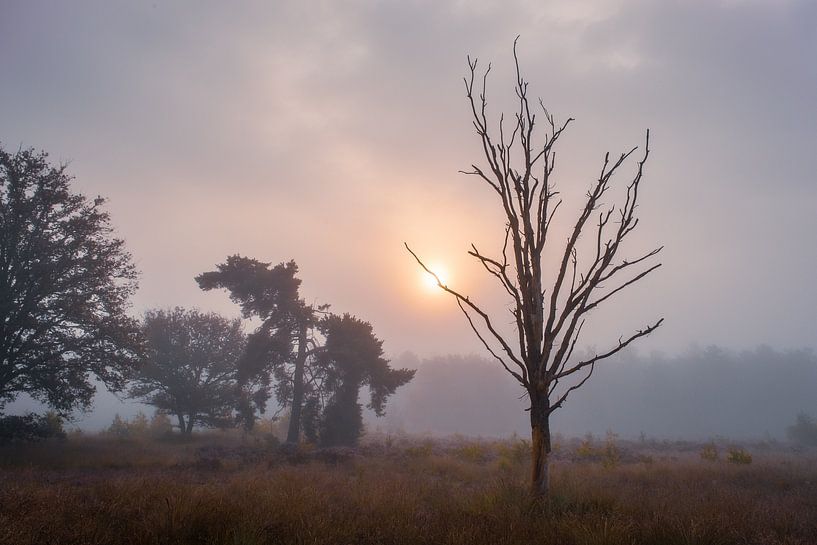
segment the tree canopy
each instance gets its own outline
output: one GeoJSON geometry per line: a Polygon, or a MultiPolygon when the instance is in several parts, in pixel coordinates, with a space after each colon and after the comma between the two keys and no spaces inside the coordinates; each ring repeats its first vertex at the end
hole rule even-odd
{"type": "Polygon", "coordinates": [[[317,358],[324,377],[322,389],[328,399],[320,421],[320,442],[329,445],[351,445],[356,443],[363,430],[361,407],[358,398],[361,387],[368,386],[370,397],[367,407],[381,417],[384,413],[386,400],[399,387],[409,382],[414,376],[416,370],[402,369],[392,369],[383,355],[382,342],[375,336],[371,324],[348,314],[325,316],[318,326],[325,337],[325,343],[317,358]]]}
{"type": "Polygon", "coordinates": [[[178,307],[171,310],[152,310],[145,314],[142,327],[146,341],[144,362],[130,389],[130,395],[156,407],[163,413],[176,416],[180,431],[190,433],[195,425],[222,427],[235,424],[234,411],[241,404],[242,394],[238,379],[238,363],[244,352],[246,341],[239,319],[230,320],[214,313],[203,313],[178,307]]]}
{"type": "MultiPolygon", "coordinates": [[[[374,334],[370,324],[347,314],[339,316],[328,313],[328,305],[308,305],[300,298],[299,289],[301,281],[297,277],[298,268],[294,261],[273,265],[234,254],[212,271],[201,274],[196,279],[203,290],[226,288],[232,300],[241,306],[244,317],[258,317],[263,321],[248,337],[247,348],[239,364],[240,383],[260,402],[271,396],[273,389],[280,406],[290,408],[290,422],[287,438],[289,442],[297,442],[303,429],[307,438],[330,444],[354,444],[362,431],[361,407],[358,401],[360,387],[368,386],[370,393],[369,407],[379,416],[383,414],[386,400],[397,388],[412,379],[414,370],[392,370],[383,356],[382,343],[374,334]]],[[[258,403],[256,407],[263,411],[263,403],[258,403]]]]}
{"type": "Polygon", "coordinates": [[[277,398],[282,407],[289,407],[291,412],[288,441],[297,441],[300,433],[300,413],[307,390],[312,384],[304,379],[312,338],[310,333],[316,323],[315,308],[306,304],[299,296],[300,281],[297,277],[298,267],[294,261],[273,265],[238,255],[232,255],[214,271],[206,272],[195,278],[203,290],[226,289],[234,302],[239,304],[245,317],[257,317],[263,322],[249,336],[246,354],[239,364],[242,383],[255,388],[253,395],[258,401],[271,397],[273,386],[277,398]]]}
{"type": "Polygon", "coordinates": [[[10,154],[0,147],[0,409],[22,392],[47,403],[63,414],[76,407],[88,408],[95,391],[92,378],[97,377],[112,391],[122,390],[128,373],[135,364],[139,343],[137,322],[126,315],[130,297],[137,287],[137,272],[122,240],[114,236],[109,215],[103,208],[105,201],[101,196],[91,200],[72,190],[72,178],[66,172],[66,167],[49,165],[47,154],[29,149],[10,154]]]}

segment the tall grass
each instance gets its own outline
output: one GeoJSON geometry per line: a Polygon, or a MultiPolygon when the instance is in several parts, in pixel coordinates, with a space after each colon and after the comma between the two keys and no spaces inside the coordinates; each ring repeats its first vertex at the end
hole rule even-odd
{"type": "Polygon", "coordinates": [[[128,441],[88,438],[0,450],[0,543],[119,544],[221,543],[238,544],[314,543],[319,544],[499,544],[508,543],[608,544],[708,544],[741,543],[808,544],[817,540],[817,468],[803,460],[776,455],[757,457],[752,465],[703,462],[696,454],[674,461],[661,459],[649,464],[624,461],[613,466],[597,461],[558,460],[553,466],[552,501],[535,504],[527,493],[527,458],[519,443],[480,441],[395,441],[370,443],[327,464],[316,452],[285,453],[242,437],[206,436],[187,442],[128,441]],[[220,463],[200,463],[216,455],[220,463]]]}

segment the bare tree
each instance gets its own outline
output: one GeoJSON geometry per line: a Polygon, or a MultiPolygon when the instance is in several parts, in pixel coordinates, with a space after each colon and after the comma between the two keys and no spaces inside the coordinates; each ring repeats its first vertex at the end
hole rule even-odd
{"type": "Polygon", "coordinates": [[[559,124],[538,99],[545,123],[543,135],[528,97],[528,83],[521,75],[514,41],[517,108],[510,136],[501,115],[497,129],[490,128],[487,114],[486,84],[491,65],[477,78],[477,60],[468,59],[469,74],[465,79],[466,93],[488,168],[473,165],[466,173],[487,184],[499,198],[506,220],[503,245],[500,257],[487,256],[473,245],[468,253],[500,283],[511,299],[516,335],[506,336],[497,324],[504,321],[492,316],[468,296],[448,286],[406,245],[407,249],[425,271],[434,276],[440,288],[453,296],[476,335],[493,357],[519,382],[529,396],[532,437],[532,491],[537,497],[548,494],[548,461],[551,450],[550,415],[590,378],[597,364],[660,327],[663,319],[620,339],[614,347],[583,359],[573,353],[589,312],[661,266],[650,262],[662,250],[661,246],[632,259],[616,259],[622,244],[638,225],[636,211],[643,168],[649,154],[649,130],[643,153],[629,182],[623,204],[607,208],[603,201],[615,175],[637,148],[613,158],[606,154],[600,174],[587,191],[586,202],[552,268],[544,270],[542,260],[552,222],[561,202],[552,179],[556,156],[554,146],[573,118],[559,124]],[[585,232],[592,232],[593,243],[587,257],[579,260],[579,240],[585,232]],[[553,277],[549,293],[543,284],[545,272],[553,277]],[[480,78],[481,89],[474,83],[480,78]]]}

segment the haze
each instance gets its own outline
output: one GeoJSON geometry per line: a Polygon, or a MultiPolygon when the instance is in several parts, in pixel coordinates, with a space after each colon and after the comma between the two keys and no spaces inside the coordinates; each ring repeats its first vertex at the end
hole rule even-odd
{"type": "MultiPolygon", "coordinates": [[[[224,293],[202,293],[192,278],[235,252],[275,263],[291,259],[299,263],[305,296],[370,320],[392,357],[409,350],[422,357],[480,352],[480,347],[453,301],[428,289],[402,241],[445,269],[451,284],[499,309],[503,294],[465,253],[472,242],[490,252],[499,249],[502,222],[489,190],[458,172],[481,158],[460,78],[467,72],[466,53],[494,63],[488,98],[494,114],[512,108],[511,46],[518,33],[521,63],[533,90],[557,117],[578,120],[560,142],[556,179],[568,197],[581,194],[597,174],[605,151],[616,153],[642,143],[645,129],[651,128],[652,150],[639,211],[642,226],[629,255],[662,243],[664,268],[595,316],[585,342],[601,345],[661,315],[666,325],[640,345],[640,350],[682,355],[691,344],[743,350],[764,344],[778,350],[814,347],[817,336],[815,273],[817,98],[817,5],[807,1],[515,1],[507,2],[260,2],[237,6],[215,2],[138,3],[124,2],[0,2],[0,140],[8,149],[30,146],[48,151],[54,160],[68,161],[81,192],[108,197],[111,216],[142,272],[133,312],[178,305],[238,314],[224,293]]],[[[559,212],[562,221],[573,221],[577,203],[568,199],[559,212]]]]}

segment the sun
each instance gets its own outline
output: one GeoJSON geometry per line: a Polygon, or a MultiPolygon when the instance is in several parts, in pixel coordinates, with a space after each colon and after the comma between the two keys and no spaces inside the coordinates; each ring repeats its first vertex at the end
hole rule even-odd
{"type": "MultiPolygon", "coordinates": [[[[421,281],[424,288],[428,291],[436,292],[440,289],[434,276],[426,271],[421,271],[421,281]]],[[[440,265],[435,264],[428,267],[434,274],[436,274],[442,284],[447,285],[449,278],[446,268],[440,265]]]]}

